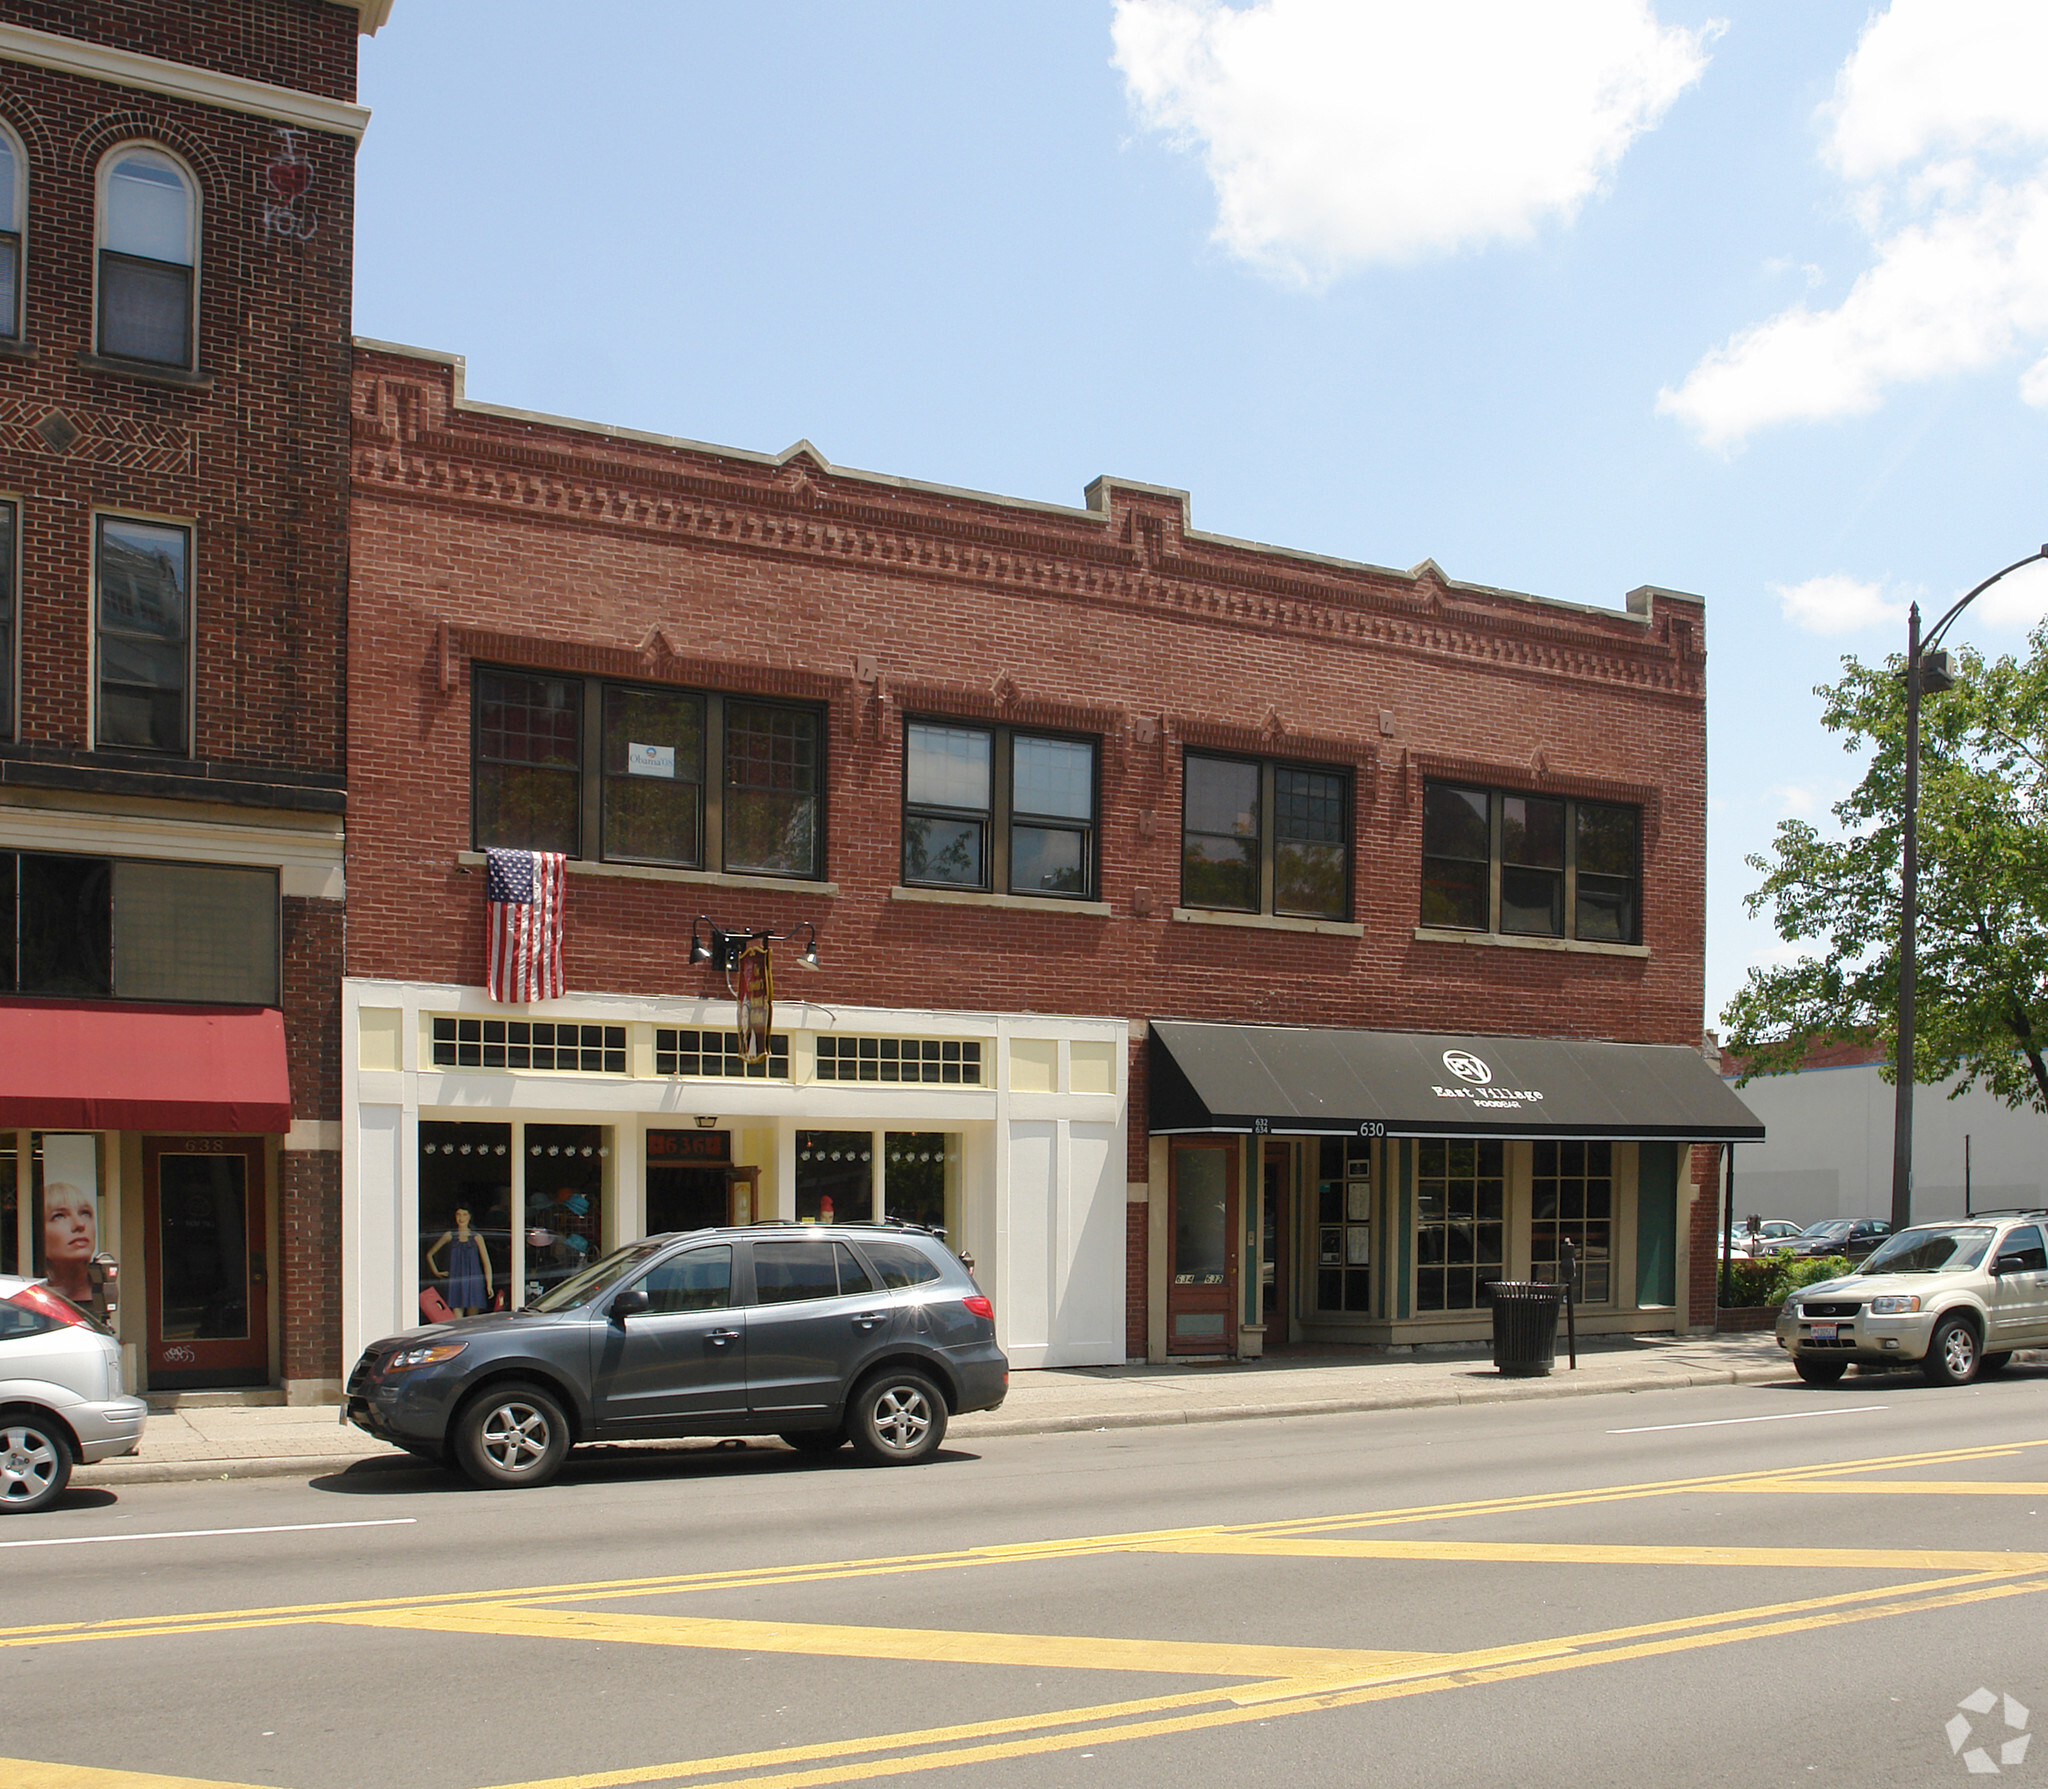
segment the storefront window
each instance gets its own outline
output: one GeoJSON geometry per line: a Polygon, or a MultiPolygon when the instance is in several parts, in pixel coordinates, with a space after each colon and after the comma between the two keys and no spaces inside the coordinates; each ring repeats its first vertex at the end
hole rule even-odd
{"type": "Polygon", "coordinates": [[[798,1132],[796,1174],[796,1215],[799,1221],[829,1223],[865,1222],[873,1217],[873,1138],[871,1132],[798,1132]]]}
{"type": "Polygon", "coordinates": [[[1536,1142],[1533,1147],[1531,1247],[1533,1278],[1552,1283],[1560,1277],[1564,1241],[1570,1239],[1577,1251],[1575,1298],[1582,1303],[1603,1304],[1611,1300],[1612,1204],[1612,1144],[1607,1142],[1536,1142]]]}
{"type": "Polygon", "coordinates": [[[20,1183],[14,1137],[11,1133],[0,1139],[0,1273],[12,1275],[19,1273],[20,1183]]]}
{"type": "Polygon", "coordinates": [[[885,1143],[884,1211],[886,1217],[955,1235],[957,1227],[957,1200],[962,1140],[957,1133],[887,1133],[885,1143]]]}
{"type": "Polygon", "coordinates": [[[609,1134],[602,1126],[531,1124],[524,1127],[525,1150],[524,1273],[529,1299],[537,1287],[544,1292],[600,1257],[611,1244],[603,1225],[603,1187],[605,1166],[610,1154],[609,1134]]]}
{"type": "Polygon", "coordinates": [[[729,1206],[728,1173],[731,1155],[730,1131],[649,1129],[645,1137],[646,1233],[651,1234],[689,1231],[726,1224],[729,1206]]]}
{"type": "Polygon", "coordinates": [[[1373,1196],[1371,1144],[1363,1140],[1335,1138],[1322,1141],[1318,1181],[1317,1274],[1317,1305],[1324,1311],[1369,1314],[1371,1308],[1372,1222],[1373,1196]]]}
{"type": "Polygon", "coordinates": [[[1489,1283],[1504,1278],[1504,1145],[1500,1140],[1424,1139],[1417,1144],[1416,1226],[1416,1309],[1423,1312],[1476,1309],[1490,1301],[1489,1283]]]}
{"type": "Polygon", "coordinates": [[[511,1286],[511,1125],[429,1122],[419,1125],[420,1145],[418,1269],[422,1320],[508,1306],[511,1286]]]}

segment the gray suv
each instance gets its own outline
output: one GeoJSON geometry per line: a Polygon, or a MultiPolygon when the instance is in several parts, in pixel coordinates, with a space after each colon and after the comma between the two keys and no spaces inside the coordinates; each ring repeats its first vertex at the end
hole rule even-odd
{"type": "Polygon", "coordinates": [[[1777,1324],[1777,1338],[1807,1384],[1834,1383],[1852,1363],[1867,1367],[1918,1365],[1933,1383],[1954,1386],[2003,1369],[2016,1349],[2048,1347],[2048,1214],[2039,1211],[1916,1224],[1890,1236],[1850,1275],[1806,1287],[1785,1300],[1777,1324]]]}
{"type": "Polygon", "coordinates": [[[717,1229],[650,1237],[618,1249],[514,1311],[437,1323],[371,1344],[348,1379],[344,1419],[407,1450],[458,1468],[485,1486],[539,1485],[555,1475],[572,1443],[666,1437],[776,1435],[804,1453],[827,1454],[850,1442],[871,1464],[917,1464],[938,1451],[951,1413],[997,1407],[1007,1394],[1008,1362],[996,1344],[992,1305],[937,1234],[904,1225],[799,1225],[717,1229]]]}

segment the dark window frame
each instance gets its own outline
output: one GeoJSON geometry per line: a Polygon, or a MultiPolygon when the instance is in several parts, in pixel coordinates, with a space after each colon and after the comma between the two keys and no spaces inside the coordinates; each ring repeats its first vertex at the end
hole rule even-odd
{"type": "Polygon", "coordinates": [[[1180,906],[1190,910],[1223,912],[1341,924],[1353,920],[1356,899],[1355,842],[1356,780],[1351,765],[1191,747],[1183,752],[1181,801],[1180,906]],[[1258,897],[1256,905],[1229,905],[1191,900],[1188,888],[1188,790],[1191,765],[1198,760],[1252,766],[1258,771],[1258,897]],[[1277,866],[1282,840],[1278,784],[1281,776],[1291,774],[1334,779],[1341,791],[1342,836],[1338,843],[1343,869],[1341,900],[1333,911],[1280,905],[1277,866]]]}
{"type": "Polygon", "coordinates": [[[1100,736],[1082,732],[956,718],[939,714],[915,713],[904,716],[899,762],[900,820],[899,878],[905,887],[1014,895],[1025,899],[1091,901],[1099,898],[1103,752],[1100,736]],[[910,753],[913,728],[938,727],[984,735],[990,740],[990,790],[987,808],[957,808],[910,800],[910,753]],[[1090,754],[1090,812],[1085,820],[1018,809],[1015,799],[1015,745],[1022,739],[1085,746],[1090,754]],[[982,875],[977,883],[913,876],[909,859],[910,821],[921,816],[976,825],[980,828],[982,875]],[[1078,834],[1081,841],[1082,887],[1066,891],[1015,887],[1015,832],[1021,827],[1078,834]]]}
{"type": "MultiPolygon", "coordinates": [[[[144,754],[161,759],[191,759],[196,756],[197,727],[196,706],[197,569],[198,530],[195,523],[108,509],[93,511],[90,634],[92,648],[93,748],[98,751],[144,754]],[[183,535],[183,637],[180,644],[183,681],[179,692],[182,721],[180,745],[158,746],[106,739],[107,701],[106,641],[110,630],[117,638],[124,637],[121,629],[109,630],[105,623],[106,531],[109,524],[174,532],[183,535]]],[[[127,636],[145,640],[155,637],[138,631],[127,636]]]]}
{"type": "Polygon", "coordinates": [[[560,774],[575,776],[577,791],[577,849],[566,854],[575,860],[758,878],[825,881],[828,858],[828,715],[823,705],[692,686],[663,684],[495,662],[477,662],[471,669],[470,734],[470,836],[473,849],[484,850],[497,841],[485,839],[477,795],[482,754],[483,680],[491,676],[553,680],[578,687],[577,763],[573,772],[558,766],[560,774]],[[629,855],[609,850],[605,832],[604,798],[607,782],[625,782],[625,777],[605,769],[606,692],[615,690],[698,702],[703,756],[698,787],[697,862],[629,855]],[[728,865],[724,802],[728,793],[727,710],[731,704],[804,716],[812,723],[814,737],[812,863],[808,870],[736,868],[728,865]]]}
{"type": "Polygon", "coordinates": [[[10,498],[0,498],[0,532],[4,532],[4,541],[0,541],[0,741],[15,741],[19,731],[20,558],[22,547],[21,504],[10,498]]]}
{"type": "Polygon", "coordinates": [[[1430,930],[1509,939],[1555,940],[1622,947],[1640,947],[1646,930],[1642,808],[1636,804],[1550,792],[1545,793],[1434,776],[1425,780],[1422,834],[1419,923],[1430,930]],[[1628,936],[1616,938],[1580,935],[1580,815],[1587,809],[1626,813],[1634,819],[1634,872],[1629,878],[1585,870],[1589,882],[1626,884],[1634,923],[1628,936]],[[1516,799],[1554,803],[1563,809],[1563,864],[1560,870],[1508,862],[1505,841],[1505,803],[1516,799]],[[1427,827],[1430,791],[1438,788],[1486,797],[1488,853],[1485,859],[1430,851],[1427,827]],[[1518,869],[1561,876],[1563,925],[1555,932],[1509,929],[1504,924],[1503,877],[1518,869]],[[1487,921],[1479,927],[1429,915],[1427,900],[1433,864],[1452,866],[1484,865],[1487,921]]]}

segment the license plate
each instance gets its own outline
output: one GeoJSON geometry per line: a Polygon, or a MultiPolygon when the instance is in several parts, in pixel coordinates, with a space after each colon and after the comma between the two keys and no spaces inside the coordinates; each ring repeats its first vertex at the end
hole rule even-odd
{"type": "Polygon", "coordinates": [[[1810,1339],[1817,1341],[1833,1341],[1837,1339],[1838,1325],[1831,1323],[1817,1323],[1812,1326],[1810,1339]]]}

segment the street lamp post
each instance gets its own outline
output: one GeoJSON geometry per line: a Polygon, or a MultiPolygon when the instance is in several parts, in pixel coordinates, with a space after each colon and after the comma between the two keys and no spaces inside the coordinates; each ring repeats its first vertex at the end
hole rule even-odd
{"type": "Polygon", "coordinates": [[[2046,545],[1986,578],[1952,606],[1922,638],[1918,603],[1911,605],[1908,621],[1908,651],[1905,674],[1907,708],[1902,850],[1902,902],[1899,933],[1899,984],[1891,1222],[1895,1231],[1910,1225],[1912,1212],[1913,1103],[1915,1059],[1916,946],[1918,854],[1917,841],[1921,696],[1945,691],[1953,682],[1947,654],[1939,643],[1960,613],[1987,589],[2011,573],[2048,556],[2046,545]]]}

